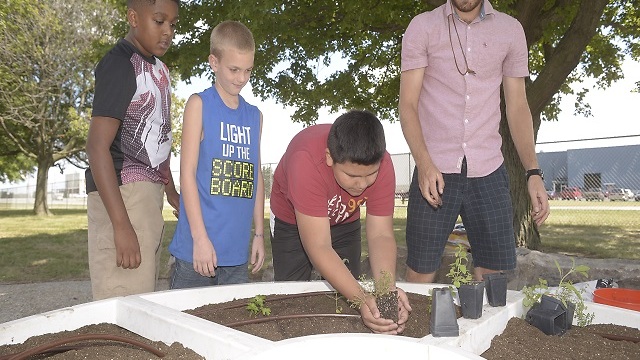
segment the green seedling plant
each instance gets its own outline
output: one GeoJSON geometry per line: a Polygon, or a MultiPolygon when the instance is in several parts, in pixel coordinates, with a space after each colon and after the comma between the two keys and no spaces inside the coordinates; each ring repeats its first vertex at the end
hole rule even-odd
{"type": "Polygon", "coordinates": [[[393,284],[393,280],[390,273],[386,271],[381,271],[381,275],[380,278],[374,281],[374,287],[373,294],[375,298],[391,293],[393,284]]]}
{"type": "Polygon", "coordinates": [[[269,316],[271,313],[271,309],[266,306],[266,295],[257,295],[250,299],[246,307],[246,308],[252,316],[257,316],[259,313],[263,316],[269,316]]]}
{"type": "Polygon", "coordinates": [[[588,278],[589,267],[585,265],[576,265],[575,261],[572,257],[572,266],[565,274],[557,261],[553,260],[560,275],[560,280],[557,290],[554,294],[549,288],[547,280],[539,278],[537,284],[523,287],[522,292],[524,296],[523,303],[524,307],[529,308],[540,302],[543,295],[553,296],[561,300],[565,308],[569,302],[575,305],[575,316],[577,325],[583,327],[589,325],[593,321],[595,314],[586,312],[586,306],[582,294],[582,290],[577,289],[571,281],[567,279],[569,275],[576,273],[588,278]]]}
{"type": "Polygon", "coordinates": [[[452,280],[452,285],[457,289],[463,284],[470,284],[473,280],[473,276],[470,272],[468,266],[469,261],[467,249],[461,244],[457,244],[456,250],[454,254],[455,258],[454,262],[450,264],[450,268],[446,276],[452,280]]]}
{"type": "Polygon", "coordinates": [[[375,279],[367,278],[364,274],[359,277],[359,281],[362,289],[362,296],[352,300],[348,300],[350,307],[359,310],[367,296],[372,296],[376,298],[389,294],[392,291],[393,281],[391,273],[383,270],[379,279],[375,279]]]}
{"type": "Polygon", "coordinates": [[[343,313],[343,309],[342,306],[339,305],[338,302],[342,297],[338,292],[334,292],[332,296],[329,296],[334,300],[335,304],[335,312],[336,314],[340,314],[343,313]]]}

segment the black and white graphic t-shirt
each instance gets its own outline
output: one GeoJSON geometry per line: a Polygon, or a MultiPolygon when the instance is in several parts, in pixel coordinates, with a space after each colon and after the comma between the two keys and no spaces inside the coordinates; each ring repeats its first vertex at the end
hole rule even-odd
{"type": "MultiPolygon", "coordinates": [[[[121,39],[101,60],[95,70],[96,87],[93,105],[92,117],[101,116],[119,119],[121,123],[110,149],[115,167],[119,185],[140,181],[147,181],[166,184],[168,180],[170,151],[172,142],[170,111],[171,100],[169,71],[165,64],[155,57],[148,58],[139,53],[135,47],[127,40],[121,39]]],[[[86,172],[87,193],[97,190],[90,168],[86,172]]]]}

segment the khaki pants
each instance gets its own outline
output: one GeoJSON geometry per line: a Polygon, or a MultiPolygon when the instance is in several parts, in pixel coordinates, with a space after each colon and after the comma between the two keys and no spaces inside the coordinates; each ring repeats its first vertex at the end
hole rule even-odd
{"type": "Polygon", "coordinates": [[[120,186],[120,191],[130,220],[137,235],[141,253],[141,265],[136,269],[125,269],[116,266],[116,253],[113,229],[111,222],[105,207],[97,191],[88,194],[88,251],[90,275],[94,300],[150,292],[154,291],[158,275],[161,250],[161,242],[164,230],[164,222],[162,214],[162,210],[164,199],[164,185],[147,182],[135,182],[120,186]]]}

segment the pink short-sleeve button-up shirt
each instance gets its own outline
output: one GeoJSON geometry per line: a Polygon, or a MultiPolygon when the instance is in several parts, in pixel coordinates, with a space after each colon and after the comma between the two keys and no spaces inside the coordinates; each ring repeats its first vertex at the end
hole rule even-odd
{"type": "Polygon", "coordinates": [[[467,161],[467,177],[480,177],[488,175],[503,163],[499,126],[501,117],[500,102],[500,88],[503,77],[528,77],[528,53],[524,31],[520,23],[512,17],[494,10],[488,0],[484,0],[480,16],[468,24],[453,14],[449,2],[429,12],[422,13],[413,18],[406,30],[402,42],[401,71],[425,68],[424,77],[419,102],[418,112],[425,144],[434,163],[442,173],[460,173],[463,156],[467,161]],[[476,74],[461,75],[456,66],[464,73],[466,69],[465,58],[469,68],[476,74]]]}

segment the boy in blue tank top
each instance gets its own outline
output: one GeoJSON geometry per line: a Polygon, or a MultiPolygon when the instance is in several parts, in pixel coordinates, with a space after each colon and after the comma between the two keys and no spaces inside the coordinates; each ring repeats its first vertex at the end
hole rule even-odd
{"type": "Polygon", "coordinates": [[[186,104],[183,119],[180,172],[181,197],[178,224],[169,249],[176,262],[170,283],[172,289],[248,282],[248,250],[250,245],[252,272],[256,273],[262,267],[265,255],[263,234],[264,224],[264,182],[261,171],[260,146],[262,115],[258,108],[247,103],[239,93],[249,81],[254,62],[255,42],[251,32],[244,24],[234,21],[224,21],[213,29],[210,40],[209,64],[215,75],[214,85],[200,93],[191,95],[186,104]],[[252,218],[255,231],[251,243],[252,218]]]}

